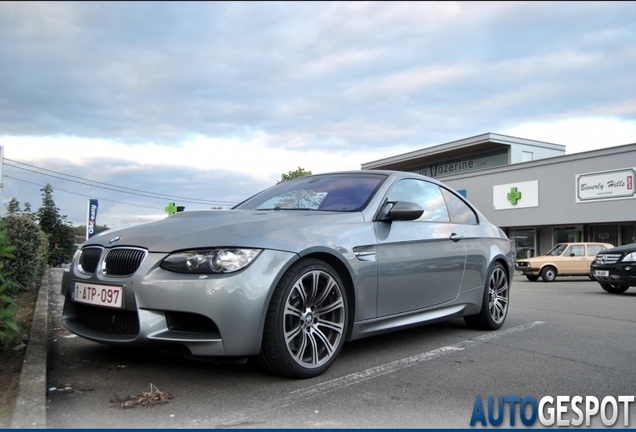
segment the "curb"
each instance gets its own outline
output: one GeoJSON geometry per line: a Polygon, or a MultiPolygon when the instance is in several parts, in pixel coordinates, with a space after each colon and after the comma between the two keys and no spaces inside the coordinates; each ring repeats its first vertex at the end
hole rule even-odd
{"type": "Polygon", "coordinates": [[[19,382],[19,392],[17,401],[14,408],[10,428],[46,428],[46,388],[47,366],[47,348],[50,269],[47,269],[41,283],[37,300],[23,364],[19,382]]]}

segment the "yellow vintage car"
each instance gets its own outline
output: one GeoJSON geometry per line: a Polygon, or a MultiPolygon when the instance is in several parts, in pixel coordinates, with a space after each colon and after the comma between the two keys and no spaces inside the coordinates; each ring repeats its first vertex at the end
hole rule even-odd
{"type": "Polygon", "coordinates": [[[514,269],[526,276],[529,281],[537,281],[540,276],[544,282],[551,282],[555,280],[557,276],[589,276],[590,266],[597,253],[615,247],[611,244],[607,243],[575,242],[577,243],[560,243],[554,246],[546,255],[524,259],[517,262],[514,269]]]}

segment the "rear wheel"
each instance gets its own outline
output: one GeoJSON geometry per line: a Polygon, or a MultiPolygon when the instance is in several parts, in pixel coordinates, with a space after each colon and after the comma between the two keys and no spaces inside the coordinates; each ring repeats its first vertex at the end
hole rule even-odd
{"type": "Polygon", "coordinates": [[[315,259],[303,259],[292,265],[279,283],[272,298],[266,317],[264,334],[259,361],[267,369],[276,374],[296,378],[310,378],[320,375],[329,368],[339,353],[344,343],[348,327],[348,304],[345,287],[333,268],[322,261],[315,259]]]}
{"type": "Polygon", "coordinates": [[[539,276],[535,275],[526,275],[526,277],[528,280],[533,282],[538,280],[539,278],[539,276]]]}
{"type": "Polygon", "coordinates": [[[507,316],[509,301],[509,279],[507,274],[504,269],[503,265],[499,263],[495,263],[490,272],[485,287],[481,310],[478,314],[464,317],[465,322],[472,328],[487,330],[496,330],[502,326],[507,316]]]}
{"type": "Polygon", "coordinates": [[[557,273],[556,269],[555,268],[551,266],[546,266],[548,267],[544,267],[541,271],[541,277],[544,282],[552,282],[556,279],[557,273]]]}
{"type": "Polygon", "coordinates": [[[624,293],[630,287],[628,286],[613,284],[601,283],[600,286],[601,284],[602,289],[609,293],[616,294],[624,293]]]}

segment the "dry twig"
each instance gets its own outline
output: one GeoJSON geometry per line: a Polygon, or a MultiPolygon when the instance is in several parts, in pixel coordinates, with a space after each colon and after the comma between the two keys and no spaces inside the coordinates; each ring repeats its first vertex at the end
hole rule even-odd
{"type": "Polygon", "coordinates": [[[139,406],[147,407],[151,407],[155,405],[169,403],[169,399],[173,399],[170,392],[162,392],[150,382],[150,392],[143,392],[135,397],[128,396],[123,400],[117,395],[109,402],[119,404],[123,408],[131,408],[139,406]]]}

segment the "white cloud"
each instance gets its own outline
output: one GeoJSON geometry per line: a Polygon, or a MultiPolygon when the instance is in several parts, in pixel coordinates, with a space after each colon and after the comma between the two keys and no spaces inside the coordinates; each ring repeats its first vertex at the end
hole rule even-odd
{"type": "MultiPolygon", "coordinates": [[[[279,179],[281,174],[295,169],[300,166],[315,173],[350,170],[359,170],[362,163],[410,150],[409,147],[397,146],[390,149],[376,150],[372,149],[353,151],[344,150],[336,151],[304,147],[296,149],[277,148],[273,145],[277,138],[263,133],[256,133],[248,139],[196,137],[176,146],[164,146],[151,143],[139,144],[124,144],[102,139],[92,139],[72,137],[0,137],[0,145],[5,145],[5,158],[36,164],[41,160],[43,165],[47,159],[63,159],[82,166],[90,165],[97,158],[115,158],[125,161],[135,162],[147,167],[166,166],[182,166],[200,170],[218,170],[239,172],[256,179],[270,181],[279,179]]],[[[293,138],[287,138],[285,142],[294,142],[293,138]]]]}
{"type": "Polygon", "coordinates": [[[596,117],[592,118],[576,118],[552,122],[534,122],[516,126],[502,132],[503,134],[512,136],[558,144],[566,145],[566,153],[569,154],[627,144],[636,143],[636,122],[607,118],[596,117]]]}

